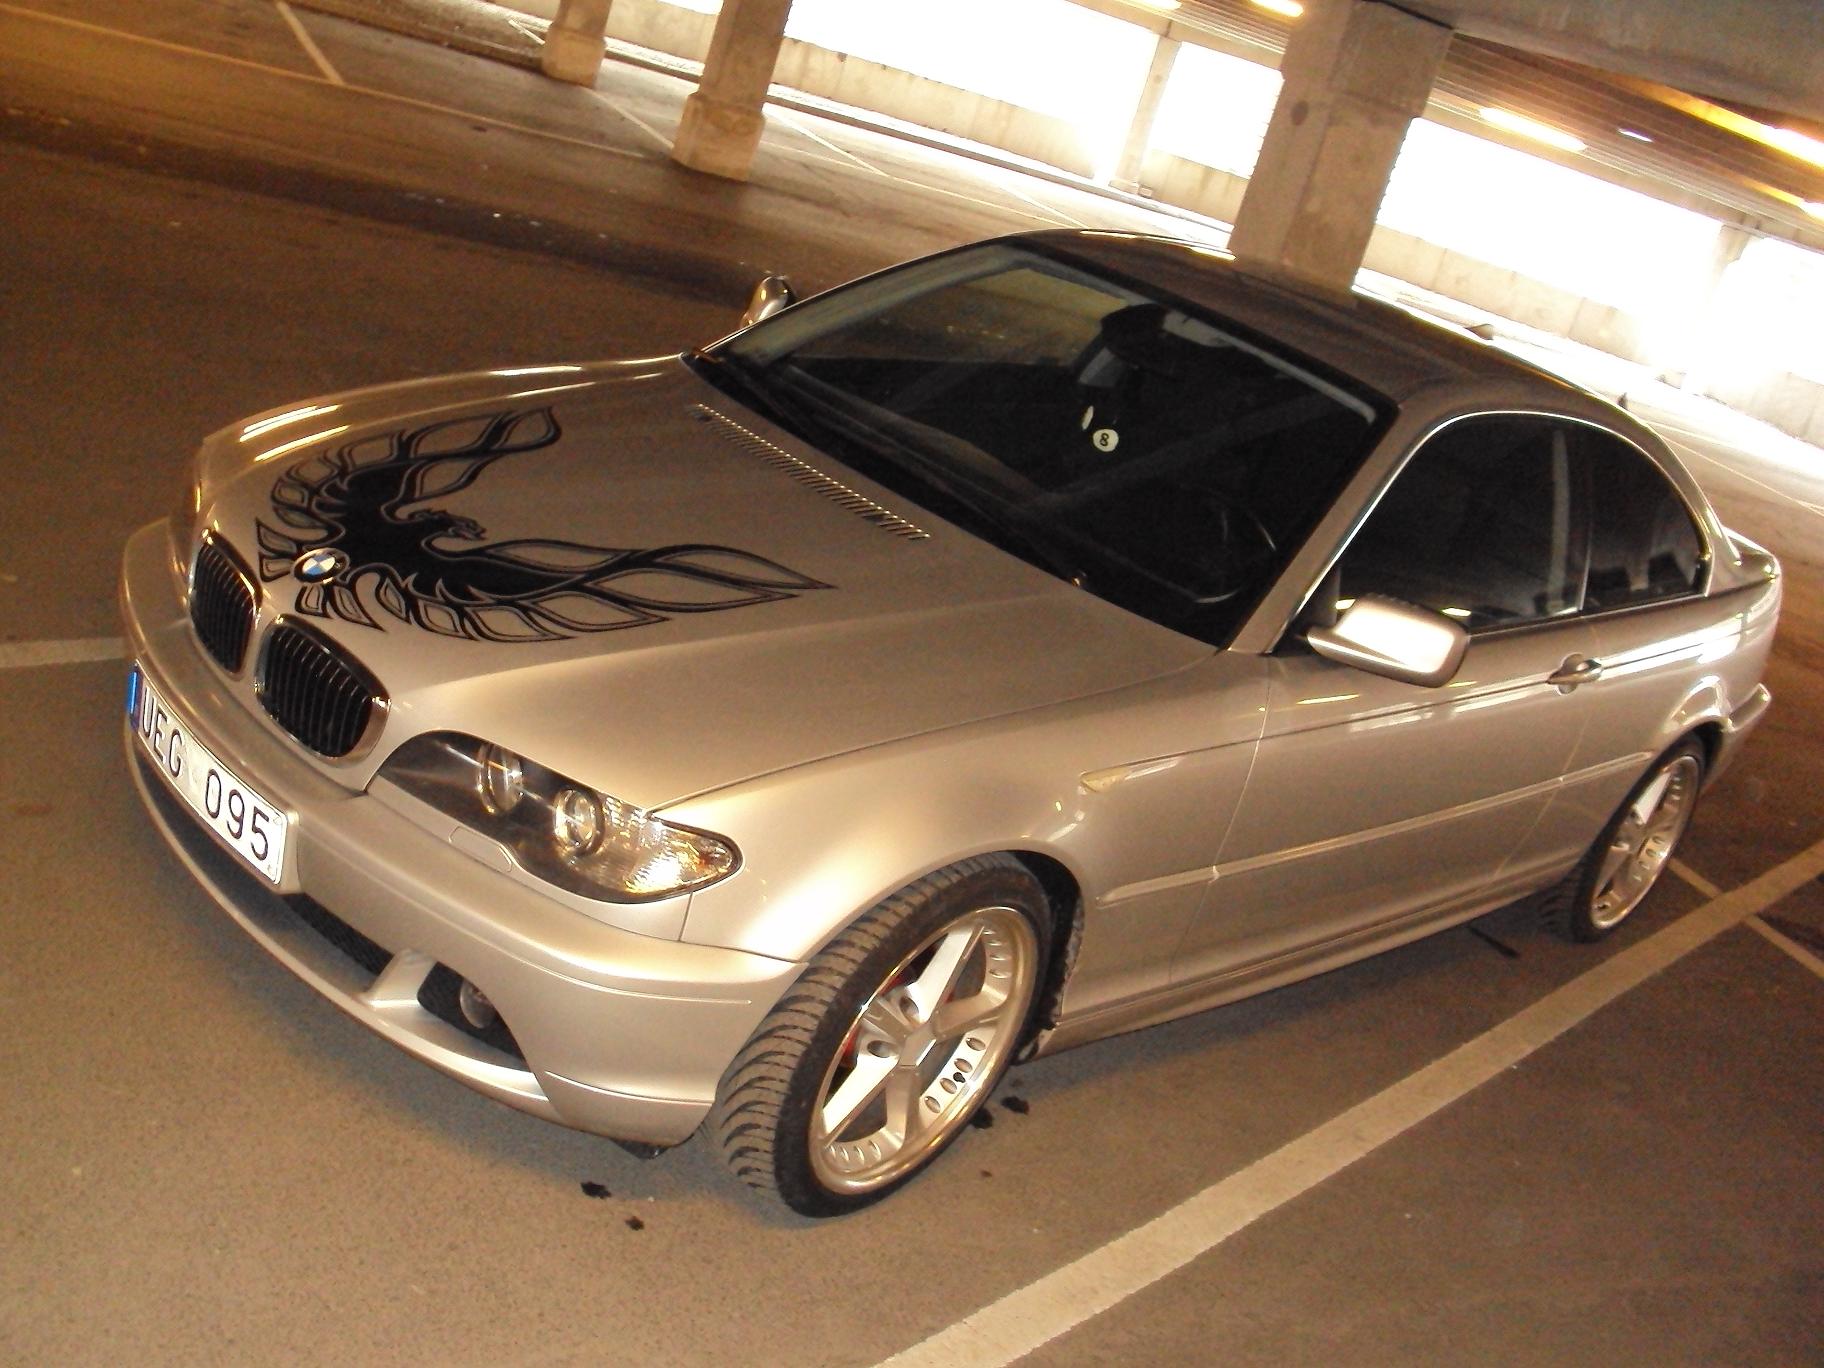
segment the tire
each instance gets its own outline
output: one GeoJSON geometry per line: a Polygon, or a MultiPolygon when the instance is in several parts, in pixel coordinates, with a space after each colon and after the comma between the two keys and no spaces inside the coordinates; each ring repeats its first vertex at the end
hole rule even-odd
{"type": "Polygon", "coordinates": [[[1698,740],[1687,738],[1659,758],[1622,804],[1577,868],[1555,889],[1546,895],[1544,906],[1547,922],[1570,939],[1589,943],[1606,937],[1634,912],[1657,881],[1689,825],[1702,784],[1706,754],[1698,740]]]}
{"type": "Polygon", "coordinates": [[[1008,855],[976,857],[917,881],[869,911],[829,943],[756,1030],[722,1077],[709,1125],[731,1170],[753,1187],[773,1191],[790,1208],[809,1217],[841,1214],[879,1201],[936,1159],[990,1095],[1022,1041],[1048,955],[1052,922],[1042,888],[1024,866],[1008,855]]]}

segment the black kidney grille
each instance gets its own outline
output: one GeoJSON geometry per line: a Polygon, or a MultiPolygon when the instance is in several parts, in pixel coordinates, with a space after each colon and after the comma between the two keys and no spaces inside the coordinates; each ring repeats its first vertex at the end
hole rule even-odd
{"type": "Polygon", "coordinates": [[[190,618],[199,639],[212,658],[231,674],[240,671],[252,631],[256,601],[251,578],[225,549],[212,539],[205,539],[199,547],[193,571],[190,599],[190,618]]]}
{"type": "Polygon", "coordinates": [[[291,735],[314,752],[333,759],[349,754],[362,740],[381,694],[367,673],[308,629],[281,621],[266,637],[260,696],[267,712],[291,735]]]}

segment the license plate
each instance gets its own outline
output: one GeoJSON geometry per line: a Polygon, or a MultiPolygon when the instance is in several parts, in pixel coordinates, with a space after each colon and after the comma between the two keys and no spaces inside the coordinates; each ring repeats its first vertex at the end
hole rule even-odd
{"type": "Polygon", "coordinates": [[[280,881],[288,829],[287,817],[232,771],[191,735],[137,665],[128,673],[127,710],[142,748],[196,815],[242,859],[275,885],[280,881]]]}

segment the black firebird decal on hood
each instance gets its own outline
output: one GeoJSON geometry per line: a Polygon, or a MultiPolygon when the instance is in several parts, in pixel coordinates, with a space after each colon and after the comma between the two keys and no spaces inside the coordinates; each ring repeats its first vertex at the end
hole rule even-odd
{"type": "Polygon", "coordinates": [[[294,464],[276,481],[270,498],[278,527],[257,521],[262,580],[284,579],[305,552],[333,552],[331,572],[299,589],[296,611],[380,629],[364,598],[399,620],[445,636],[496,642],[545,641],[663,621],[671,614],[711,611],[790,598],[800,592],[831,587],[754,554],[723,546],[684,543],[649,549],[611,549],[537,537],[484,543],[485,531],[476,521],[426,504],[468,488],[497,459],[554,445],[561,431],[550,407],[445,421],[355,442],[294,464]]]}

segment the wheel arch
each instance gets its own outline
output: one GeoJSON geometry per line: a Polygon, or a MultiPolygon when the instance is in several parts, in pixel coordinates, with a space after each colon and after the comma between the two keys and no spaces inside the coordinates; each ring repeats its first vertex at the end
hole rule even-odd
{"type": "Polygon", "coordinates": [[[1007,857],[1022,867],[1037,881],[1052,919],[1047,960],[1035,1000],[1034,1025],[1050,1028],[1082,938],[1085,903],[1081,878],[1060,853],[1018,843],[999,846],[989,843],[981,848],[966,850],[931,866],[911,872],[891,887],[883,887],[876,898],[857,901],[847,916],[832,922],[804,958],[812,958],[868,912],[925,880],[978,858],[1007,857]]]}
{"type": "Polygon", "coordinates": [[[1720,719],[1710,718],[1695,724],[1673,743],[1674,747],[1687,739],[1695,739],[1702,745],[1706,780],[1716,772],[1725,741],[1725,727],[1720,719]]]}
{"type": "Polygon", "coordinates": [[[1053,919],[1052,936],[1047,962],[1043,967],[1026,1033],[1029,1043],[1039,1039],[1055,1027],[1064,994],[1083,936],[1084,904],[1080,883],[1067,865],[1047,854],[1018,849],[1005,852],[1027,867],[1044,891],[1053,919]]]}

